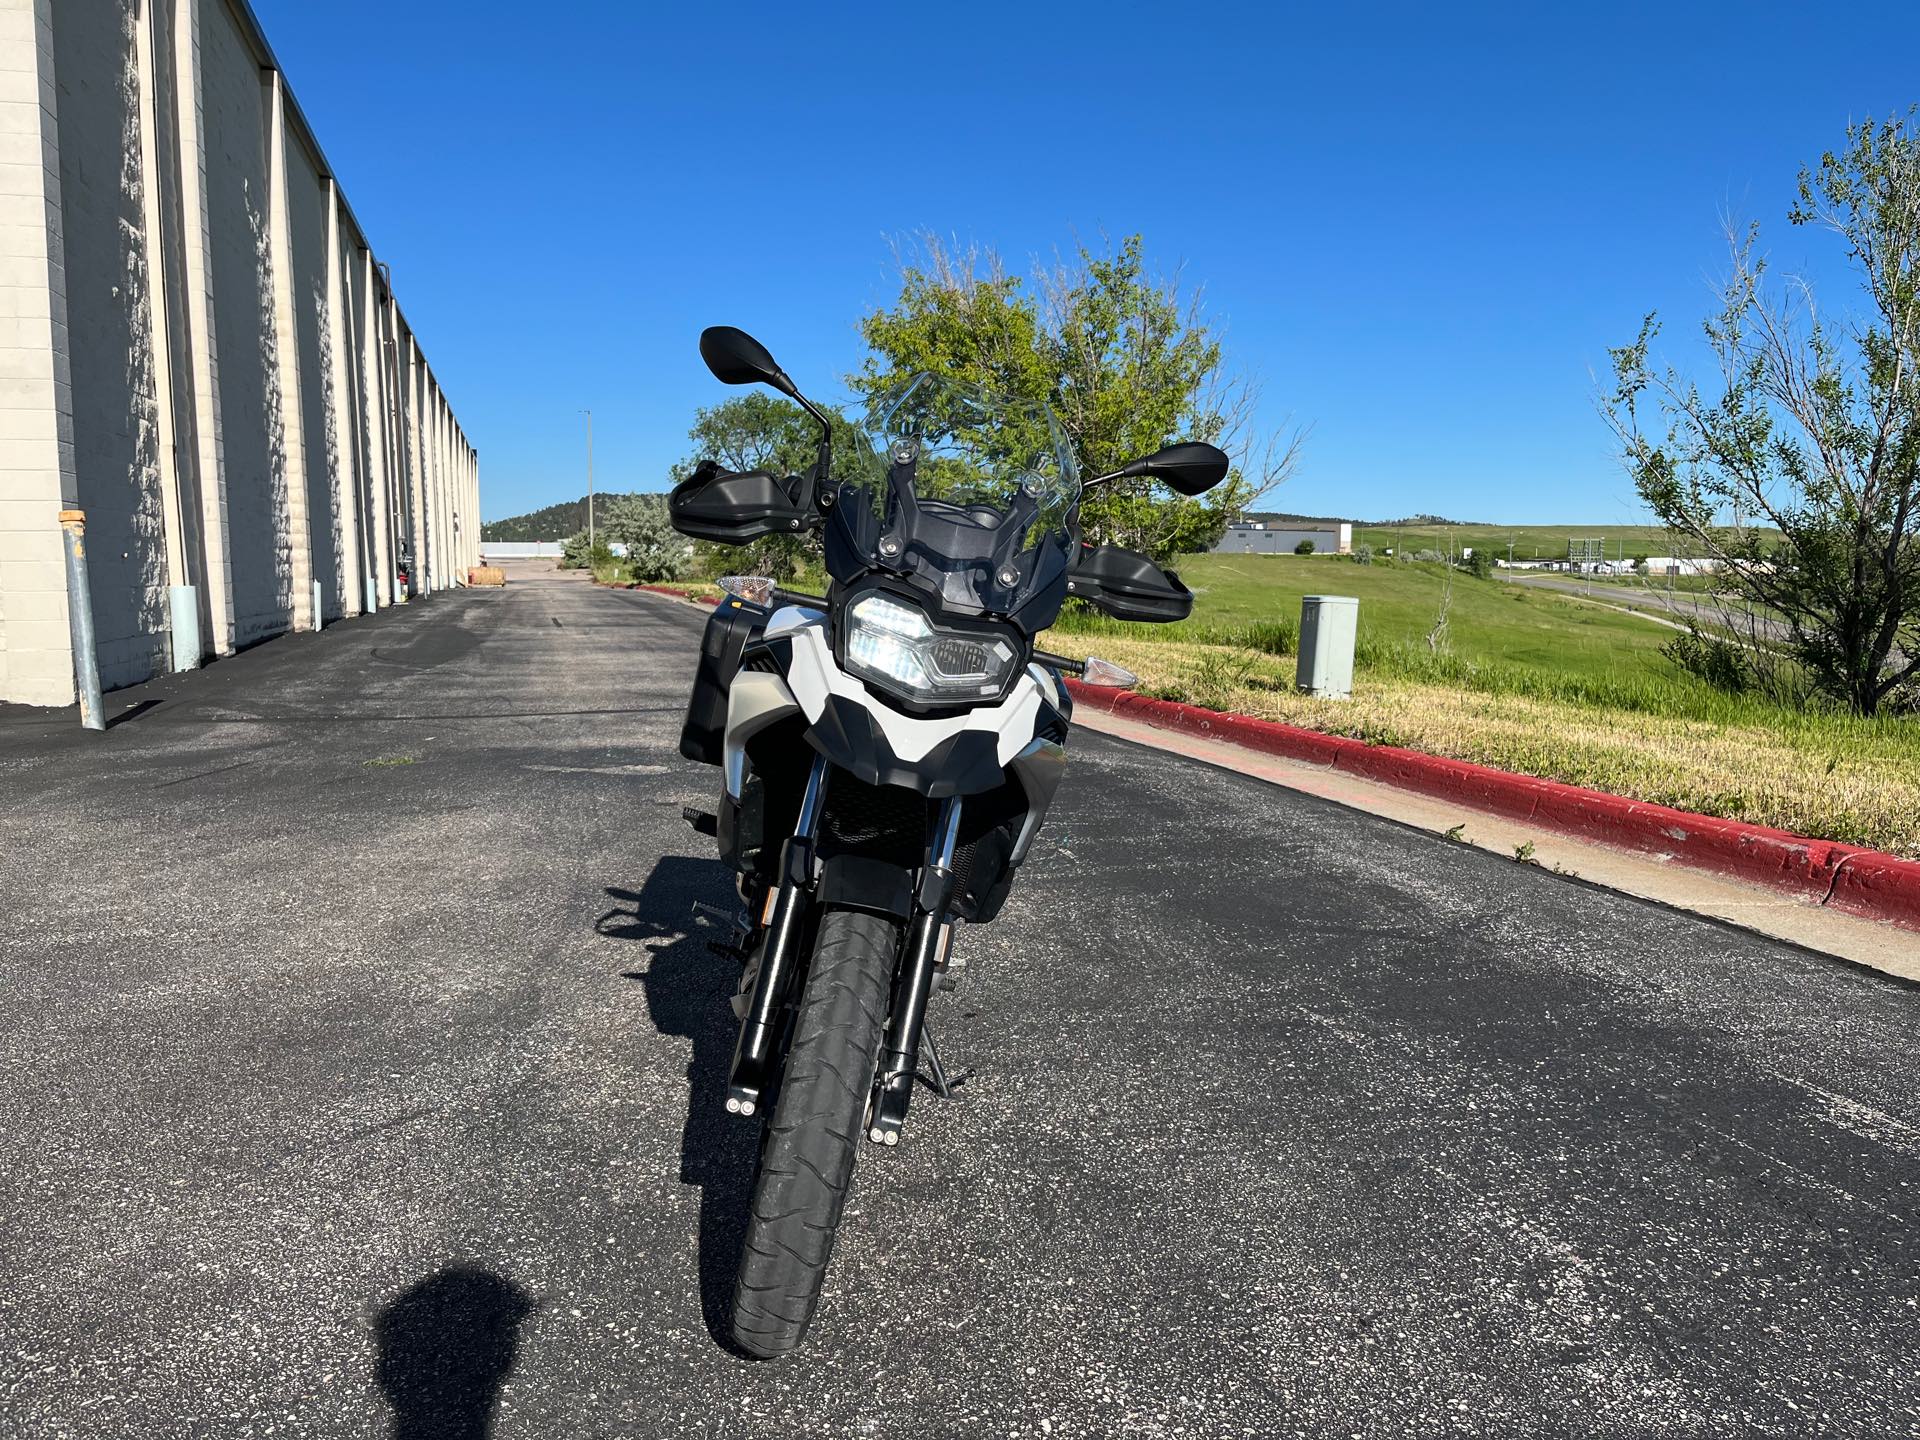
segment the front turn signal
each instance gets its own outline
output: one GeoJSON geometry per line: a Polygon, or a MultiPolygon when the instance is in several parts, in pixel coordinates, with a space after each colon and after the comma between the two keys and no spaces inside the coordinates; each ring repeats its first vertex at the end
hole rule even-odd
{"type": "Polygon", "coordinates": [[[1081,679],[1083,683],[1095,686],[1131,690],[1139,684],[1139,677],[1120,665],[1095,657],[1087,657],[1081,679]]]}
{"type": "Polygon", "coordinates": [[[763,607],[772,605],[777,583],[770,577],[729,575],[720,577],[717,583],[724,591],[748,603],[763,607]]]}

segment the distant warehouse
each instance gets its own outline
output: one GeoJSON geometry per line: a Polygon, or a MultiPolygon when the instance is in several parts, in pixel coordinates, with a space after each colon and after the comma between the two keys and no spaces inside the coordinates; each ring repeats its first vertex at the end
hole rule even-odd
{"type": "Polygon", "coordinates": [[[1349,554],[1352,548],[1352,522],[1289,516],[1270,520],[1249,521],[1229,526],[1214,553],[1273,554],[1296,554],[1303,542],[1311,542],[1314,553],[1349,554]]]}

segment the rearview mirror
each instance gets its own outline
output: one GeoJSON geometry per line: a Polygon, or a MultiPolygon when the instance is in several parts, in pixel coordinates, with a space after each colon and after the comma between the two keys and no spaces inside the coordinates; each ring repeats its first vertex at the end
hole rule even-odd
{"type": "Polygon", "coordinates": [[[1229,457],[1217,447],[1201,442],[1182,442],[1165,447],[1151,455],[1089,482],[1094,485],[1117,479],[1150,476],[1161,480],[1183,495],[1196,496],[1208,490],[1225,478],[1230,467],[1229,457]]]}
{"type": "Polygon", "coordinates": [[[793,383],[762,344],[741,329],[729,326],[713,326],[702,331],[699,344],[701,355],[711,372],[724,384],[733,385],[765,383],[790,396],[796,393],[793,383]]]}
{"type": "Polygon", "coordinates": [[[1229,457],[1214,445],[1198,442],[1185,442],[1166,447],[1138,463],[1145,473],[1161,480],[1184,495],[1196,496],[1210,489],[1226,477],[1230,464],[1229,457]]]}

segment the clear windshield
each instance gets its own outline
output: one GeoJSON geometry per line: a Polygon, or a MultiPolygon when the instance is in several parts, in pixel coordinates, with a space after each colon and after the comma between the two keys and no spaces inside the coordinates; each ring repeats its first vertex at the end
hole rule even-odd
{"type": "Polygon", "coordinates": [[[1078,469],[1057,419],[1046,405],[1008,401],[977,392],[924,372],[872,403],[864,420],[875,463],[858,465],[861,482],[873,491],[876,504],[884,506],[888,472],[909,480],[919,501],[953,506],[985,523],[993,522],[982,507],[1005,512],[1023,492],[1032,498],[1036,512],[1025,542],[1030,545],[1064,526],[1081,490],[1078,469]]]}
{"type": "Polygon", "coordinates": [[[939,614],[954,617],[1003,617],[1030,635],[1051,623],[1067,593],[1066,573],[1079,487],[1079,474],[1058,422],[1045,406],[992,399],[923,373],[871,405],[865,417],[867,440],[839,473],[845,475],[825,538],[826,568],[839,587],[881,582],[924,597],[939,614]]]}

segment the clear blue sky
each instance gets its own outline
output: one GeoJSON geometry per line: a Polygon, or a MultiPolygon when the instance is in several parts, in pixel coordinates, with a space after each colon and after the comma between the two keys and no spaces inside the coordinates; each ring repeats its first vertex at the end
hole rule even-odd
{"type": "Polygon", "coordinates": [[[1376,519],[1425,510],[1493,522],[1628,522],[1639,515],[1592,405],[1593,379],[1648,308],[1663,312],[1671,358],[1689,361],[1723,261],[1722,213],[1762,220],[1775,263],[1823,278],[1828,307],[1854,303],[1829,241],[1784,223],[1798,169],[1841,141],[1846,122],[1920,101],[1920,6],[1633,5],[1533,6],[890,5],[869,7],[472,0],[254,0],[257,12],[482,459],[484,516],[496,518],[583,493],[582,406],[593,408],[601,489],[660,489],[696,407],[725,398],[695,351],[703,325],[737,323],[763,338],[803,387],[833,399],[861,354],[855,319],[894,295],[889,238],[924,228],[996,247],[1016,265],[1084,237],[1143,231],[1154,262],[1202,281],[1236,363],[1261,378],[1271,424],[1291,415],[1314,426],[1300,477],[1269,501],[1276,508],[1376,519]]]}

